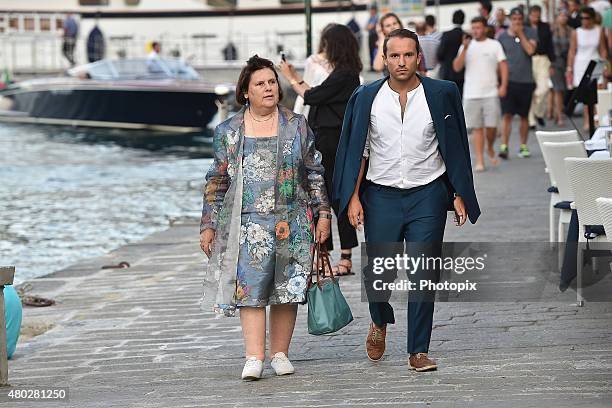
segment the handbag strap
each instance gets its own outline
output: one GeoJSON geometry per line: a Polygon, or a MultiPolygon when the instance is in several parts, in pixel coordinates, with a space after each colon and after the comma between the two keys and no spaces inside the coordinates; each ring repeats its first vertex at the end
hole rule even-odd
{"type": "Polygon", "coordinates": [[[325,277],[325,264],[329,268],[331,280],[335,283],[336,278],[335,277],[331,265],[328,252],[325,246],[322,246],[320,242],[316,242],[316,247],[315,245],[316,253],[315,270],[310,275],[309,284],[309,288],[312,284],[312,278],[315,272],[316,273],[317,279],[317,286],[321,289],[321,282],[325,277]]]}

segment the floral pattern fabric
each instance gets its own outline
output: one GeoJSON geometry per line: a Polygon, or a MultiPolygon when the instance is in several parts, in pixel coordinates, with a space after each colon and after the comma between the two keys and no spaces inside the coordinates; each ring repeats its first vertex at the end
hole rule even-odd
{"type": "Polygon", "coordinates": [[[274,192],[276,159],[273,153],[276,147],[276,137],[245,137],[243,163],[243,192],[239,256],[237,272],[236,307],[244,306],[259,307],[282,303],[301,303],[305,300],[306,280],[305,274],[296,273],[288,282],[285,274],[275,278],[275,236],[285,240],[289,233],[289,225],[284,221],[275,226],[274,213],[274,192]]]}
{"type": "Polygon", "coordinates": [[[314,137],[304,117],[279,106],[278,134],[275,145],[268,149],[272,156],[268,160],[261,157],[245,157],[244,108],[234,116],[217,126],[213,140],[214,150],[214,161],[206,176],[200,232],[210,228],[215,230],[212,253],[204,274],[204,292],[200,303],[203,310],[211,310],[225,316],[234,316],[240,299],[250,296],[248,286],[240,285],[245,263],[239,262],[242,247],[246,246],[249,257],[265,261],[268,250],[272,255],[274,272],[268,304],[298,302],[305,303],[306,278],[311,271],[314,248],[314,215],[321,209],[329,210],[329,203],[324,184],[320,153],[315,150],[314,137]],[[275,162],[275,169],[266,173],[274,176],[272,191],[265,189],[256,193],[248,192],[248,178],[258,173],[261,166],[270,161],[275,162]],[[261,215],[272,207],[269,219],[273,221],[269,229],[261,227],[261,215]],[[253,212],[243,215],[243,207],[249,207],[253,212]]]}

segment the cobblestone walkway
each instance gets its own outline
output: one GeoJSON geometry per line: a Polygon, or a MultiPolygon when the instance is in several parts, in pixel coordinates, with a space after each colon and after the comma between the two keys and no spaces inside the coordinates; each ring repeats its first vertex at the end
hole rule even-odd
{"type": "MultiPolygon", "coordinates": [[[[70,399],[65,403],[23,403],[15,406],[132,407],[281,407],[339,406],[526,407],[612,407],[612,303],[588,303],[581,309],[569,303],[437,303],[431,351],[441,367],[437,372],[418,374],[407,369],[405,350],[406,326],[405,305],[396,304],[398,323],[389,328],[386,358],[374,364],[365,357],[364,339],[369,321],[368,306],[360,301],[359,275],[342,279],[342,289],[352,305],[355,321],[336,335],[317,337],[306,334],[306,308],[301,308],[290,354],[298,372],[292,376],[276,378],[268,363],[263,381],[244,384],[239,378],[244,360],[239,319],[215,319],[200,312],[197,304],[205,258],[198,248],[197,225],[192,221],[117,250],[104,257],[83,262],[33,282],[32,293],[56,299],[56,307],[25,309],[24,326],[50,330],[19,344],[10,366],[10,382],[17,387],[69,387],[70,399]],[[126,260],[133,265],[128,269],[99,270],[101,265],[126,260]]],[[[547,179],[539,150],[532,139],[532,159],[514,159],[475,177],[483,214],[477,225],[458,229],[448,222],[447,240],[501,241],[547,241],[547,179]]],[[[516,134],[510,147],[518,147],[516,134]]]]}

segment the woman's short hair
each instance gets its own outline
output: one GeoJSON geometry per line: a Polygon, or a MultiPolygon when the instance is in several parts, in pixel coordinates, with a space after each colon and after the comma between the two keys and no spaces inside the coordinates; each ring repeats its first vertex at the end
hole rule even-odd
{"type": "Polygon", "coordinates": [[[267,59],[261,58],[256,54],[247,61],[247,65],[242,69],[236,86],[235,96],[236,102],[240,105],[246,105],[248,101],[244,94],[248,93],[248,89],[252,74],[257,71],[265,68],[272,70],[275,76],[277,83],[279,95],[279,101],[282,100],[283,94],[279,79],[278,73],[275,70],[273,62],[267,59]]]}
{"type": "Polygon", "coordinates": [[[383,24],[385,20],[392,17],[396,19],[400,26],[400,28],[403,28],[403,23],[402,25],[401,19],[394,13],[390,12],[385,14],[380,18],[380,20],[379,21],[381,29],[383,29],[383,24]]]}
{"type": "Polygon", "coordinates": [[[359,54],[359,45],[355,36],[351,30],[346,25],[334,24],[325,29],[322,34],[321,43],[325,44],[324,52],[328,61],[333,68],[347,70],[358,74],[362,69],[362,63],[359,54]]]}

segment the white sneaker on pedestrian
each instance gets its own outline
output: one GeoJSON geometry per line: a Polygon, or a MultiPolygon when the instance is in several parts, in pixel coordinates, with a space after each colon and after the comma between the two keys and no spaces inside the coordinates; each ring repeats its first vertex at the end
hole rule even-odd
{"type": "Polygon", "coordinates": [[[278,376],[293,374],[295,370],[291,362],[283,352],[277,352],[273,357],[271,363],[272,368],[273,368],[278,376]]]}
{"type": "Polygon", "coordinates": [[[257,380],[262,377],[263,369],[263,361],[257,359],[257,358],[253,356],[248,358],[244,366],[242,373],[242,380],[257,380]]]}

